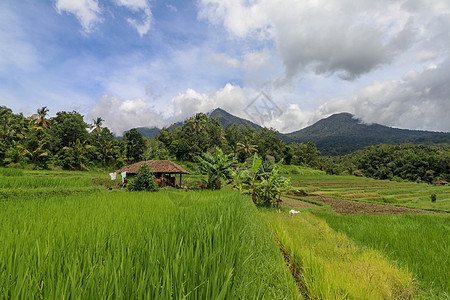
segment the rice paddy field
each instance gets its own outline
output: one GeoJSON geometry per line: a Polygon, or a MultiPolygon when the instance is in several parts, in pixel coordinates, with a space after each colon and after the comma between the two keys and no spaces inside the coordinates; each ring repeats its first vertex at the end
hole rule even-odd
{"type": "Polygon", "coordinates": [[[128,299],[300,299],[301,295],[295,282],[284,262],[283,257],[270,231],[251,201],[234,192],[201,192],[167,191],[155,193],[98,190],[77,174],[40,174],[32,173],[1,175],[0,180],[5,195],[0,202],[0,299],[64,299],[68,298],[87,299],[119,298],[128,299]],[[53,188],[55,192],[32,198],[22,198],[20,189],[25,188],[31,194],[35,191],[53,188]],[[69,196],[60,190],[70,186],[66,180],[73,182],[79,193],[69,196]]]}
{"type": "Polygon", "coordinates": [[[421,209],[445,211],[450,212],[450,186],[432,185],[423,183],[403,182],[388,181],[354,176],[332,175],[290,175],[292,184],[298,189],[302,190],[309,196],[316,196],[350,200],[367,202],[386,203],[394,205],[421,209]],[[433,193],[437,196],[436,202],[431,202],[430,198],[433,193]]]}
{"type": "MultiPolygon", "coordinates": [[[[109,182],[107,174],[96,172],[37,171],[9,169],[0,170],[0,299],[92,298],[151,299],[449,299],[450,241],[450,187],[382,181],[350,176],[328,176],[319,171],[297,168],[289,171],[296,193],[285,195],[285,206],[278,209],[257,209],[249,198],[231,190],[217,192],[164,190],[154,193],[119,190],[117,183],[109,182]],[[354,206],[349,214],[335,211],[335,207],[325,200],[342,201],[341,204],[382,205],[387,210],[365,211],[354,206]],[[430,193],[437,194],[437,202],[430,202],[430,193]],[[293,215],[288,213],[292,207],[300,213],[293,215]],[[400,210],[394,215],[393,207],[400,210]]],[[[198,176],[186,180],[187,184],[199,180],[198,176]]]]}
{"type": "MultiPolygon", "coordinates": [[[[277,235],[292,240],[302,235],[302,239],[314,237],[314,230],[303,230],[306,226],[321,227],[332,232],[323,236],[336,235],[343,236],[362,253],[376,252],[383,261],[387,261],[402,272],[403,276],[409,275],[411,285],[398,285],[405,293],[398,294],[395,298],[450,299],[450,224],[450,187],[429,185],[421,183],[383,181],[351,176],[311,175],[298,176],[292,174],[292,181],[297,191],[294,195],[288,195],[288,205],[302,212],[298,215],[271,224],[277,235]],[[432,203],[429,196],[433,193],[437,195],[437,201],[432,203]],[[315,204],[315,207],[298,205],[304,203],[315,204]],[[346,206],[350,206],[347,210],[341,208],[346,206]],[[305,224],[294,225],[294,222],[305,224]],[[414,290],[411,294],[407,293],[414,290]]],[[[300,265],[305,265],[305,258],[308,251],[315,260],[323,259],[321,252],[329,246],[319,246],[319,239],[315,238],[315,245],[304,248],[305,242],[291,243],[291,254],[304,253],[297,256],[300,265]]],[[[348,274],[358,274],[353,270],[345,275],[333,275],[332,284],[326,284],[334,294],[329,299],[340,296],[336,291],[344,290],[353,293],[350,289],[338,284],[340,276],[351,278],[348,274]]],[[[333,259],[328,259],[321,263],[324,269],[334,260],[345,259],[349,254],[337,251],[332,255],[333,259]]],[[[331,242],[336,249],[342,249],[338,242],[331,242]]],[[[353,268],[360,269],[356,267],[357,259],[352,258],[353,268]]],[[[268,220],[281,217],[268,214],[268,220]]],[[[391,296],[382,295],[371,298],[391,298],[391,296]]],[[[379,264],[372,262],[372,270],[379,264]]],[[[373,278],[368,281],[373,284],[373,278]]],[[[319,232],[326,232],[322,228],[319,232]]],[[[402,277],[396,275],[397,280],[402,277]]],[[[355,283],[352,287],[359,286],[355,283]]],[[[360,281],[364,281],[363,275],[360,281]]],[[[331,272],[325,271],[327,275],[331,272]]]]}

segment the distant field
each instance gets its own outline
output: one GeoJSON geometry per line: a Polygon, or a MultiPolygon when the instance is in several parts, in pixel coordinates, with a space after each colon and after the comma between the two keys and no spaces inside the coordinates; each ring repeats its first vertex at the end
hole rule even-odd
{"type": "Polygon", "coordinates": [[[385,181],[353,176],[329,175],[290,175],[292,184],[298,189],[305,191],[309,196],[319,196],[351,200],[384,203],[422,209],[437,210],[450,212],[450,186],[437,186],[420,183],[385,181]],[[432,193],[437,195],[437,201],[433,203],[430,199],[432,193]]]}

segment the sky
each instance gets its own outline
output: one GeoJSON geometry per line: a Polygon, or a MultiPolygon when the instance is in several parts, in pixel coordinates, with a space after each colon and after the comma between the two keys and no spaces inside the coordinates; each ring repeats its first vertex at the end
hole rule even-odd
{"type": "Polygon", "coordinates": [[[134,127],[163,127],[187,118],[198,112],[209,112],[219,107],[233,114],[285,133],[299,130],[335,113],[349,112],[366,124],[376,123],[399,128],[450,132],[450,1],[442,0],[142,0],[1,0],[0,5],[0,104],[29,116],[45,105],[52,117],[59,111],[78,111],[90,123],[99,116],[117,136],[134,127]]]}

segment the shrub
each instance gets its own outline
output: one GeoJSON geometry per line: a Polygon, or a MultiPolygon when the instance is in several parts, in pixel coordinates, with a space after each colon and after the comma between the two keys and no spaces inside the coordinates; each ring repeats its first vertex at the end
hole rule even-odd
{"type": "Polygon", "coordinates": [[[158,186],[157,182],[154,181],[155,178],[150,167],[146,164],[142,164],[140,168],[135,179],[134,179],[132,183],[130,182],[127,187],[128,190],[133,191],[157,191],[159,187],[158,186]]]}
{"type": "Polygon", "coordinates": [[[437,195],[434,193],[432,195],[431,193],[430,199],[431,197],[431,202],[436,202],[437,195]]]}

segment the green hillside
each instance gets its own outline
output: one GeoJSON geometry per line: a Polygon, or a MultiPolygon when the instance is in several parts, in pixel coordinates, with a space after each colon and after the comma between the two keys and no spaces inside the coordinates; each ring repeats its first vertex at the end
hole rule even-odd
{"type": "Polygon", "coordinates": [[[314,142],[323,155],[344,155],[371,145],[386,144],[399,144],[406,143],[430,145],[446,145],[450,144],[450,133],[410,130],[393,128],[378,124],[365,125],[348,113],[340,113],[321,120],[310,126],[301,130],[280,136],[286,143],[296,142],[299,143],[310,141],[314,142]]]}

